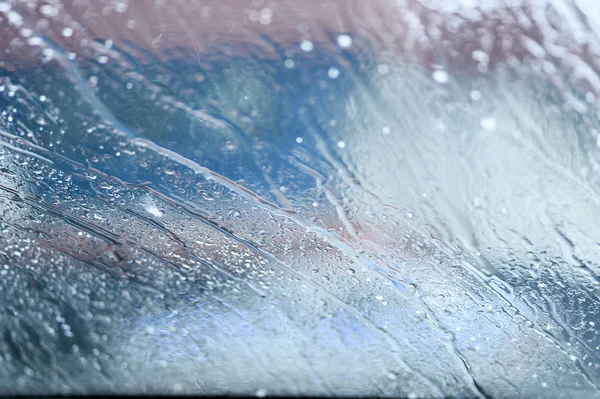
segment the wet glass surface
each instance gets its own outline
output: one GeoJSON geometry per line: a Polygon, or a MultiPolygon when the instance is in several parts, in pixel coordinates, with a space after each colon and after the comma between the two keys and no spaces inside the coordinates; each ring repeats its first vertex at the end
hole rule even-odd
{"type": "Polygon", "coordinates": [[[600,15],[592,2],[581,1],[268,1],[112,1],[0,2],[0,394],[83,393],[169,393],[271,395],[357,395],[409,397],[598,397],[600,380],[600,262],[600,133],[597,97],[600,92],[600,15]]]}

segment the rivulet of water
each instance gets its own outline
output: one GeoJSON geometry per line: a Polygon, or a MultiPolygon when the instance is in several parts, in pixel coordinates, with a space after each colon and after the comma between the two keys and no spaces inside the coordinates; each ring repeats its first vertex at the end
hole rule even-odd
{"type": "Polygon", "coordinates": [[[0,395],[87,394],[307,395],[409,397],[596,397],[600,395],[600,226],[600,75],[600,16],[593,2],[581,0],[458,1],[414,0],[394,1],[174,0],[30,1],[0,1],[0,395]]]}

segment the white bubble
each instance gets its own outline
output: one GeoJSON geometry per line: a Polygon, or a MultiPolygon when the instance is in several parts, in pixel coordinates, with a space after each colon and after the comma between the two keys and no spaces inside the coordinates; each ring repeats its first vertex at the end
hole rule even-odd
{"type": "Polygon", "coordinates": [[[497,128],[497,124],[495,119],[492,117],[485,117],[487,118],[482,118],[480,121],[480,125],[483,130],[488,131],[493,131],[497,128]]]}
{"type": "Polygon", "coordinates": [[[101,64],[106,64],[108,61],[108,57],[104,55],[103,55],[98,58],[98,62],[101,64]]]}
{"type": "Polygon", "coordinates": [[[296,143],[300,144],[303,143],[303,138],[301,137],[297,137],[296,139],[296,143]]]}
{"type": "Polygon", "coordinates": [[[273,11],[269,8],[265,8],[260,11],[260,23],[263,25],[268,25],[271,23],[272,19],[273,11]]]}
{"type": "Polygon", "coordinates": [[[590,92],[587,92],[585,96],[586,101],[589,103],[594,103],[596,99],[594,93],[590,92]]]}
{"type": "Polygon", "coordinates": [[[65,37],[71,37],[73,33],[73,29],[69,27],[65,27],[62,31],[62,35],[65,37]]]}
{"type": "Polygon", "coordinates": [[[471,90],[470,96],[472,100],[477,101],[481,100],[482,96],[481,92],[477,90],[473,90],[472,92],[471,90]]]}
{"type": "Polygon", "coordinates": [[[47,16],[52,17],[57,16],[59,11],[57,8],[51,5],[42,5],[39,9],[41,13],[47,16]]]}
{"type": "Polygon", "coordinates": [[[449,76],[447,72],[443,70],[437,70],[433,72],[433,79],[437,82],[443,84],[447,83],[449,79],[449,76]]]}
{"type": "Polygon", "coordinates": [[[33,37],[28,40],[28,44],[32,46],[40,46],[43,44],[43,40],[39,37],[33,37]]]}
{"type": "Polygon", "coordinates": [[[23,23],[23,18],[21,15],[16,12],[12,10],[8,11],[7,14],[8,22],[16,26],[21,26],[23,23]]]}
{"type": "Polygon", "coordinates": [[[485,64],[489,62],[489,55],[485,52],[481,50],[476,50],[472,52],[472,57],[477,61],[485,64]]]}
{"type": "Polygon", "coordinates": [[[441,132],[445,132],[447,129],[447,125],[442,121],[439,120],[434,123],[436,129],[441,132]]]}
{"type": "Polygon", "coordinates": [[[259,398],[264,398],[266,396],[267,392],[266,390],[261,388],[262,389],[257,390],[256,392],[256,396],[259,398]]]}
{"type": "Polygon", "coordinates": [[[294,61],[291,59],[286,59],[284,62],[284,66],[289,69],[293,68],[295,65],[294,61]]]}
{"type": "Polygon", "coordinates": [[[123,2],[120,2],[115,5],[115,11],[118,13],[122,13],[126,12],[128,8],[128,4],[123,2]]]}
{"type": "Polygon", "coordinates": [[[339,47],[344,48],[348,48],[350,47],[352,43],[352,39],[349,35],[345,34],[342,34],[337,37],[337,43],[339,47]]]}
{"type": "Polygon", "coordinates": [[[39,97],[40,102],[45,102],[47,100],[46,96],[42,95],[39,97]]]}
{"type": "Polygon", "coordinates": [[[338,68],[334,67],[331,67],[328,71],[328,77],[331,79],[335,79],[339,76],[340,72],[338,68]]]}
{"type": "Polygon", "coordinates": [[[377,67],[378,72],[381,74],[387,74],[389,71],[389,67],[387,65],[383,64],[379,64],[377,67]]]}
{"type": "Polygon", "coordinates": [[[346,143],[343,141],[339,141],[337,144],[338,147],[340,148],[344,148],[346,147],[346,143]]]}
{"type": "Polygon", "coordinates": [[[43,56],[44,62],[47,62],[55,56],[55,52],[53,49],[49,48],[44,48],[42,52],[43,56]]]}
{"type": "Polygon", "coordinates": [[[314,48],[314,46],[312,42],[308,40],[304,40],[300,42],[300,49],[305,52],[311,52],[314,48]]]}
{"type": "Polygon", "coordinates": [[[387,135],[391,133],[391,128],[388,126],[383,126],[382,129],[382,133],[385,135],[387,135]]]}

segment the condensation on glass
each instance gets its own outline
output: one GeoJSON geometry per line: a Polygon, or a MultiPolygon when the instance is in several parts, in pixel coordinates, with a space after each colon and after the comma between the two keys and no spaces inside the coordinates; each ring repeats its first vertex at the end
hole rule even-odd
{"type": "Polygon", "coordinates": [[[81,1],[0,3],[0,394],[158,393],[428,397],[598,397],[600,380],[600,136],[598,98],[600,91],[600,16],[592,1],[357,1],[81,1]]]}

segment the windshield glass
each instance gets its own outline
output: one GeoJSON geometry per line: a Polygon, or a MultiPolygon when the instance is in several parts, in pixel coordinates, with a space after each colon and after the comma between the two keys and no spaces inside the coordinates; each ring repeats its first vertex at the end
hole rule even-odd
{"type": "Polygon", "coordinates": [[[205,0],[201,1],[0,1],[0,394],[156,393],[421,397],[596,397],[600,380],[600,131],[597,98],[600,93],[600,14],[593,1],[525,0],[503,1],[406,0],[346,1],[205,0]]]}

